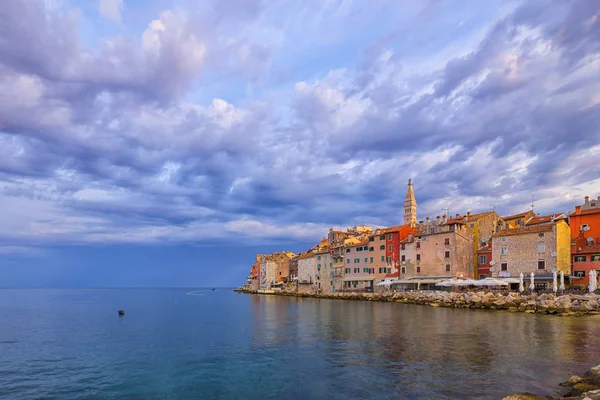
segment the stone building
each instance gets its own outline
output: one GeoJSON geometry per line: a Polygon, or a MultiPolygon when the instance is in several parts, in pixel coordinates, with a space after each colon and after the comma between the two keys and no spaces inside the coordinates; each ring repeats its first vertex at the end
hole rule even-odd
{"type": "Polygon", "coordinates": [[[282,252],[278,253],[273,253],[272,255],[273,261],[277,264],[276,275],[276,281],[281,284],[286,283],[290,281],[290,263],[292,259],[296,254],[289,252],[282,252]]]}
{"type": "Polygon", "coordinates": [[[296,255],[290,259],[289,268],[289,278],[290,282],[294,282],[297,280],[298,272],[298,255],[296,255]]]}
{"type": "Polygon", "coordinates": [[[419,276],[448,276],[467,277],[472,278],[474,275],[474,270],[473,233],[463,222],[456,221],[439,225],[433,225],[433,229],[422,230],[420,234],[415,235],[415,273],[419,276]]]}
{"type": "Polygon", "coordinates": [[[316,274],[316,289],[323,293],[331,293],[336,290],[333,280],[333,260],[327,246],[323,246],[315,252],[316,274]]]}
{"type": "Polygon", "coordinates": [[[494,235],[492,241],[492,263],[491,273],[493,277],[514,277],[518,278],[520,273],[528,276],[532,271],[536,276],[538,288],[545,288],[552,283],[552,270],[563,271],[568,275],[570,271],[570,229],[566,219],[562,218],[547,224],[541,224],[516,228],[505,229],[494,235]]]}
{"type": "Polygon", "coordinates": [[[386,259],[387,246],[386,245],[386,234],[384,233],[384,229],[377,229],[368,237],[369,243],[368,242],[369,250],[369,266],[375,270],[374,278],[375,284],[384,280],[385,280],[387,274],[393,272],[388,267],[386,259]]]}
{"type": "Polygon", "coordinates": [[[311,251],[312,252],[301,253],[298,257],[298,271],[297,288],[298,292],[305,293],[312,293],[316,291],[316,259],[315,254],[311,251]]]}
{"type": "Polygon", "coordinates": [[[262,290],[270,290],[277,281],[276,277],[277,275],[277,264],[272,255],[264,255],[261,257],[260,266],[259,289],[262,290]]]}
{"type": "Polygon", "coordinates": [[[490,270],[491,266],[490,263],[492,260],[492,239],[490,238],[483,246],[478,249],[477,256],[477,271],[478,269],[477,277],[480,279],[484,279],[490,276],[490,270]]]}

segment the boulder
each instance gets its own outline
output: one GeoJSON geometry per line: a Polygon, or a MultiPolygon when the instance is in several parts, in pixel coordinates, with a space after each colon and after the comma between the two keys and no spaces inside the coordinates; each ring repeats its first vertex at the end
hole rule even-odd
{"type": "Polygon", "coordinates": [[[501,400],[546,400],[546,398],[532,393],[526,392],[525,393],[521,393],[510,396],[505,397],[501,400]]]}

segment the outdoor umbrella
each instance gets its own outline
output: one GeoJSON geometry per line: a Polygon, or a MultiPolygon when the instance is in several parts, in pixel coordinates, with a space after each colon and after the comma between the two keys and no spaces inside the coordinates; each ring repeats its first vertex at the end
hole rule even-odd
{"type": "Polygon", "coordinates": [[[525,290],[524,287],[524,275],[521,271],[519,278],[519,292],[523,292],[525,290]]]}
{"type": "Polygon", "coordinates": [[[561,271],[560,274],[560,289],[562,292],[565,288],[564,281],[564,271],[561,271]]]}
{"type": "Polygon", "coordinates": [[[529,288],[532,292],[533,291],[535,290],[534,279],[535,275],[532,271],[531,273],[530,276],[530,284],[529,288]]]}
{"type": "Polygon", "coordinates": [[[597,271],[593,270],[591,270],[589,274],[589,292],[592,293],[596,291],[597,287],[597,271]]]}
{"type": "Polygon", "coordinates": [[[510,283],[504,281],[493,278],[487,278],[476,281],[475,280],[477,286],[508,286],[509,284],[510,283]]]}
{"type": "Polygon", "coordinates": [[[391,286],[392,282],[389,280],[386,280],[382,281],[378,283],[377,282],[377,286],[391,286]]]}
{"type": "Polygon", "coordinates": [[[555,269],[552,274],[553,274],[553,291],[556,293],[558,289],[557,284],[557,273],[555,269]]]}

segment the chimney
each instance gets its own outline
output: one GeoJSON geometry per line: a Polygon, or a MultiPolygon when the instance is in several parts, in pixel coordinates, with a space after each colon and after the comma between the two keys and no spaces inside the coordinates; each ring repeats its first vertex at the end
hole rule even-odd
{"type": "Polygon", "coordinates": [[[584,201],[585,199],[585,205],[588,205],[589,201],[589,196],[585,196],[584,201]]]}
{"type": "Polygon", "coordinates": [[[471,213],[469,210],[466,214],[467,217],[471,215],[471,213]]]}
{"type": "Polygon", "coordinates": [[[442,219],[442,223],[446,224],[445,223],[447,222],[447,218],[446,214],[443,214],[442,219]]]}
{"type": "Polygon", "coordinates": [[[580,214],[581,212],[581,206],[576,206],[575,209],[575,214],[580,214]]]}
{"type": "Polygon", "coordinates": [[[430,217],[428,217],[430,216],[426,217],[426,221],[428,225],[430,222],[430,217]]]}
{"type": "Polygon", "coordinates": [[[456,216],[456,218],[459,218],[460,216],[461,215],[457,213],[456,216]]]}

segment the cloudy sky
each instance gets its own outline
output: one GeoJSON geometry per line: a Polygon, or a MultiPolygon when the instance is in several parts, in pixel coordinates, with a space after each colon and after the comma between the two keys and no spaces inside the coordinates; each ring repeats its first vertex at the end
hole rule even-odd
{"type": "Polygon", "coordinates": [[[326,233],[328,227],[361,224],[382,226],[400,223],[407,179],[413,178],[421,218],[441,214],[447,207],[452,214],[494,209],[503,215],[528,210],[533,196],[538,213],[567,212],[586,195],[600,196],[600,1],[398,0],[152,0],[145,2],[122,0],[0,0],[0,286],[72,286],[237,285],[243,283],[254,253],[279,249],[303,250],[326,233]]]}

